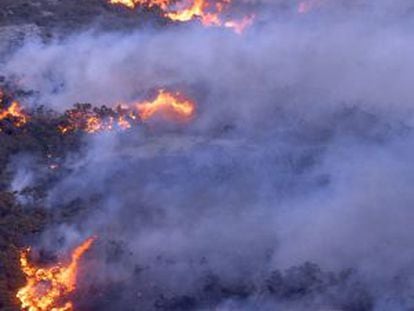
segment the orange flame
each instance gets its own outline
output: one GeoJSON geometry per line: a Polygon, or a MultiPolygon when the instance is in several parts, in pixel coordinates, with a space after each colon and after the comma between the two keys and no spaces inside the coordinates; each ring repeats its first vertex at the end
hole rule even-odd
{"type": "Polygon", "coordinates": [[[136,104],[136,107],[138,110],[140,118],[144,121],[149,119],[157,114],[162,114],[165,116],[173,117],[175,116],[179,118],[184,119],[191,118],[195,111],[195,106],[193,102],[189,100],[184,98],[179,92],[174,93],[170,93],[163,90],[159,90],[157,97],[152,101],[148,101],[136,104]]]}
{"type": "Polygon", "coordinates": [[[89,249],[96,238],[92,237],[85,241],[72,252],[70,263],[65,266],[60,263],[48,268],[42,268],[36,267],[30,263],[28,257],[30,249],[27,249],[21,252],[20,261],[21,268],[26,277],[26,285],[17,292],[16,296],[20,301],[22,310],[33,311],[68,311],[73,310],[73,303],[67,300],[67,295],[76,289],[76,283],[79,261],[85,252],[89,249]]]}
{"type": "Polygon", "coordinates": [[[186,22],[195,19],[199,19],[204,26],[220,26],[232,29],[239,34],[243,32],[246,28],[252,24],[254,16],[246,17],[239,21],[229,19],[224,21],[220,16],[222,12],[230,5],[232,0],[217,0],[212,3],[212,0],[181,0],[177,1],[173,0],[109,0],[109,3],[122,5],[131,9],[134,9],[139,6],[142,6],[150,8],[154,7],[158,7],[163,11],[163,16],[173,21],[180,22],[186,22]]]}
{"type": "Polygon", "coordinates": [[[78,130],[84,131],[88,133],[95,133],[105,131],[110,131],[116,128],[124,130],[130,129],[141,121],[147,121],[155,115],[160,115],[171,120],[185,121],[191,118],[195,112],[195,104],[192,100],[186,99],[180,92],[168,92],[164,90],[159,90],[156,98],[152,100],[135,103],[130,107],[126,106],[119,106],[114,110],[106,108],[98,109],[96,108],[92,110],[90,105],[79,105],[72,109],[66,112],[67,121],[59,126],[59,131],[64,134],[78,130]]]}
{"type": "Polygon", "coordinates": [[[110,131],[116,128],[119,128],[125,130],[131,128],[136,121],[138,117],[135,113],[119,106],[114,110],[106,108],[90,110],[91,106],[90,105],[78,106],[73,109],[66,111],[66,122],[62,124],[58,127],[59,131],[64,134],[78,130],[84,131],[88,133],[95,133],[105,131],[110,131]]]}
{"type": "MultiPolygon", "coordinates": [[[[17,101],[13,101],[7,108],[4,108],[0,109],[0,122],[7,119],[11,121],[15,127],[21,127],[25,125],[28,121],[28,117],[24,112],[22,108],[18,102],[17,101]]],[[[4,96],[2,92],[0,90],[0,106],[4,106],[4,96]]]]}

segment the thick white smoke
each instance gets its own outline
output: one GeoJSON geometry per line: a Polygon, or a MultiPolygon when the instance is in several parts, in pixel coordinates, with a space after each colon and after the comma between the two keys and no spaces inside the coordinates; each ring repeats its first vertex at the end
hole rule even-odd
{"type": "MultiPolygon", "coordinates": [[[[351,2],[328,1],[307,15],[298,16],[292,5],[267,1],[266,11],[258,11],[255,25],[241,37],[223,29],[203,29],[194,24],[159,30],[144,29],[105,33],[96,30],[45,44],[32,39],[14,53],[2,69],[6,76],[16,77],[23,87],[37,92],[32,102],[62,110],[77,102],[112,105],[142,99],[151,90],[161,87],[184,89],[198,101],[196,120],[179,131],[112,133],[87,137],[86,155],[68,160],[66,166],[71,172],[48,192],[48,204],[53,208],[74,202],[79,198],[89,203],[91,211],[68,230],[66,226],[51,229],[45,235],[97,234],[104,240],[120,242],[126,250],[100,264],[106,267],[102,282],[127,280],[126,287],[144,293],[136,304],[150,308],[154,293],[163,292],[186,295],[194,290],[207,271],[219,275],[224,285],[242,282],[258,284],[273,270],[284,269],[310,261],[329,271],[357,270],[374,302],[364,309],[401,310],[413,304],[410,292],[414,270],[414,240],[411,227],[414,198],[410,187],[414,174],[411,163],[414,151],[412,126],[414,94],[412,90],[414,42],[407,18],[412,6],[403,1],[351,2]],[[397,283],[405,287],[398,294],[392,289],[397,283]],[[134,279],[138,267],[143,270],[134,279]]],[[[259,306],[266,311],[276,307],[302,310],[306,304],[299,298],[296,304],[266,297],[259,306]]],[[[224,310],[256,308],[258,301],[231,299],[216,304],[224,310]]],[[[115,299],[112,303],[115,309],[123,303],[115,299]]],[[[313,303],[328,303],[314,298],[313,303]]]]}

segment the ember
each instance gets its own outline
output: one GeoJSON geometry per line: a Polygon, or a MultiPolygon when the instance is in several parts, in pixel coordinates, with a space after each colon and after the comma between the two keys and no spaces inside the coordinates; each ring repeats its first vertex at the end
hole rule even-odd
{"type": "Polygon", "coordinates": [[[66,119],[59,127],[59,131],[64,134],[78,130],[84,131],[88,133],[94,133],[104,131],[109,131],[117,128],[120,129],[126,129],[130,128],[135,124],[138,117],[134,112],[119,106],[115,109],[111,109],[106,107],[96,108],[92,109],[91,104],[77,104],[73,109],[66,111],[65,115],[66,119]]]}

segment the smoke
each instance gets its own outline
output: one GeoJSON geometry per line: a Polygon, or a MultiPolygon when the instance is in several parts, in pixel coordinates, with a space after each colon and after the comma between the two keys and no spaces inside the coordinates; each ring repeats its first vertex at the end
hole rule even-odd
{"type": "Polygon", "coordinates": [[[11,183],[11,187],[10,187],[12,191],[21,191],[27,187],[34,183],[33,178],[35,177],[34,170],[34,166],[35,164],[32,158],[22,155],[14,157],[13,161],[10,165],[9,170],[13,172],[14,177],[11,183]]]}
{"type": "MultiPolygon", "coordinates": [[[[79,298],[79,304],[87,309],[155,309],[273,310],[277,308],[295,310],[335,308],[342,310],[404,310],[412,306],[414,239],[411,231],[414,197],[410,184],[414,177],[412,165],[414,151],[412,125],[414,96],[412,90],[414,44],[408,20],[413,6],[403,1],[345,2],[326,1],[306,15],[297,14],[295,4],[250,1],[258,10],[255,24],[240,37],[224,29],[203,29],[196,23],[161,29],[144,29],[109,32],[95,30],[47,43],[32,39],[10,57],[1,71],[8,77],[15,77],[22,88],[36,91],[30,103],[62,110],[77,102],[111,105],[132,102],[161,87],[184,90],[197,100],[197,116],[190,124],[166,129],[156,124],[150,130],[138,129],[127,133],[115,132],[86,136],[84,153],[68,157],[64,166],[69,172],[49,189],[46,204],[50,209],[62,209],[78,204],[88,208],[65,224],[54,226],[44,233],[41,244],[50,246],[63,237],[70,243],[81,236],[98,235],[100,243],[88,272],[105,295],[79,298]]],[[[19,169],[14,183],[27,184],[19,169]]],[[[93,282],[84,281],[86,289],[93,282]]]]}
{"type": "Polygon", "coordinates": [[[288,107],[300,105],[299,109],[313,110],[316,104],[318,111],[333,102],[359,103],[385,109],[391,105],[406,105],[411,99],[410,79],[412,70],[410,59],[413,49],[409,36],[404,27],[390,26],[378,30],[378,24],[357,20],[329,23],[329,27],[296,17],[294,21],[281,20],[248,30],[244,37],[237,36],[229,31],[213,29],[200,30],[198,25],[181,25],[179,29],[143,32],[102,34],[90,33],[72,36],[64,41],[46,45],[40,42],[30,42],[11,58],[4,70],[6,76],[17,76],[23,86],[39,92],[38,103],[62,108],[67,107],[78,101],[108,104],[134,100],[149,89],[160,86],[189,85],[202,85],[209,96],[204,100],[211,106],[222,106],[216,103],[217,97],[231,105],[231,110],[237,110],[249,115],[278,101],[283,101],[283,105],[288,107]],[[236,91],[244,93],[236,101],[232,97],[236,91]]]}

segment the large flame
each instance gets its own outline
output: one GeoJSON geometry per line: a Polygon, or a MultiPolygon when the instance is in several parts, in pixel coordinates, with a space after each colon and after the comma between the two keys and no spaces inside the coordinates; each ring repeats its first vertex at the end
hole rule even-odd
{"type": "Polygon", "coordinates": [[[245,17],[240,20],[228,19],[223,19],[221,15],[226,8],[231,4],[232,0],[161,0],[108,0],[112,4],[118,4],[133,9],[139,6],[151,8],[152,7],[159,7],[163,13],[163,16],[173,21],[181,22],[185,22],[196,19],[200,20],[204,26],[220,26],[232,29],[239,34],[243,32],[245,28],[251,25],[254,18],[254,16],[245,17]]]}
{"type": "MultiPolygon", "coordinates": [[[[173,92],[160,89],[154,99],[134,103],[127,105],[119,105],[114,109],[103,106],[100,108],[95,108],[88,104],[76,104],[74,108],[66,111],[58,126],[58,130],[63,134],[78,131],[93,133],[118,129],[124,130],[129,129],[156,116],[159,116],[167,120],[178,122],[184,122],[190,120],[195,113],[196,106],[194,101],[187,98],[179,92],[173,92]]],[[[0,126],[4,120],[8,122],[4,124],[10,124],[15,127],[22,127],[29,121],[30,117],[24,111],[20,104],[16,101],[12,101],[9,97],[5,97],[0,90],[0,126]]],[[[2,125],[0,128],[2,132],[2,125]]]]}
{"type": "Polygon", "coordinates": [[[28,121],[28,117],[24,112],[20,104],[16,101],[12,101],[10,105],[6,105],[5,101],[6,102],[4,94],[0,91],[0,122],[4,120],[8,120],[8,121],[12,122],[13,126],[17,127],[21,127],[27,123],[28,121]]]}
{"type": "Polygon", "coordinates": [[[71,260],[68,265],[59,264],[46,268],[37,267],[30,263],[28,257],[30,249],[22,250],[20,258],[20,264],[22,271],[26,277],[26,285],[19,290],[16,296],[20,301],[22,310],[33,311],[68,311],[73,310],[73,303],[69,301],[67,296],[76,289],[76,283],[79,261],[83,255],[91,246],[95,239],[93,236],[85,241],[72,251],[71,260]]]}
{"type": "Polygon", "coordinates": [[[168,92],[164,90],[159,90],[157,96],[154,100],[150,101],[141,102],[136,104],[136,108],[138,111],[141,120],[145,121],[158,114],[160,114],[168,118],[178,118],[184,120],[192,117],[195,111],[195,107],[194,103],[190,100],[185,98],[178,92],[174,93],[168,92]]]}
{"type": "Polygon", "coordinates": [[[58,127],[62,134],[79,130],[89,133],[94,133],[116,129],[126,130],[142,122],[147,121],[153,117],[158,115],[169,120],[180,121],[185,121],[191,119],[195,112],[195,103],[185,97],[179,92],[170,92],[163,90],[159,90],[157,95],[154,99],[135,103],[131,105],[121,105],[114,109],[110,109],[105,107],[92,109],[91,105],[78,105],[73,109],[66,111],[66,120],[58,127]]]}

